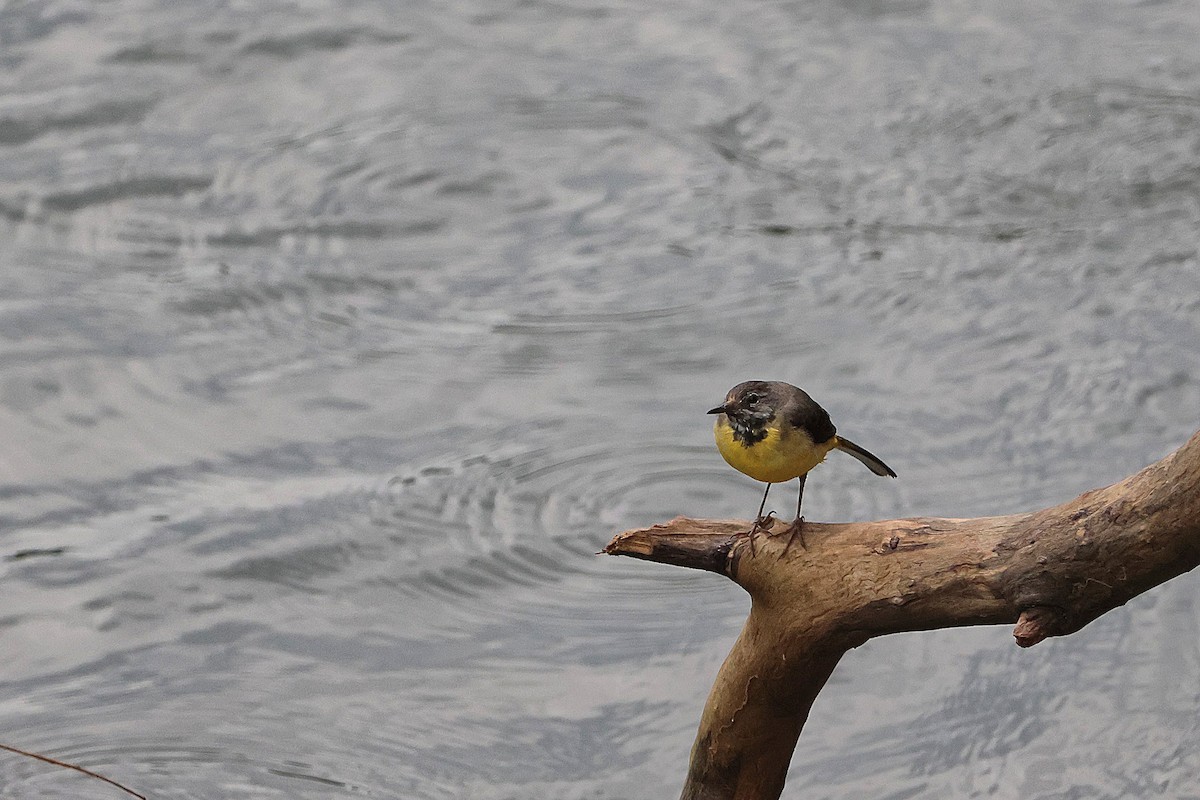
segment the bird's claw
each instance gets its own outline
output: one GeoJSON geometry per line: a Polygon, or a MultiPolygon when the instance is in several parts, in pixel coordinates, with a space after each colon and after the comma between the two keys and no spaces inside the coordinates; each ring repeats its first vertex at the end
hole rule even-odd
{"type": "Polygon", "coordinates": [[[754,522],[749,530],[738,534],[748,538],[752,555],[757,555],[755,543],[755,535],[759,533],[770,535],[770,529],[775,523],[774,511],[770,511],[766,515],[758,517],[754,522]]]}
{"type": "Polygon", "coordinates": [[[780,555],[781,559],[786,554],[798,536],[802,549],[807,549],[802,530],[804,521],[803,516],[799,516],[786,528],[775,535],[781,535],[788,534],[788,541],[780,555]]]}

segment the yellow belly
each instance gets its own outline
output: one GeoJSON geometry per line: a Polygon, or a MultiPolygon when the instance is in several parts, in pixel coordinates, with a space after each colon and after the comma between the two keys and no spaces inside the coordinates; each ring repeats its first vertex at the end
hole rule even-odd
{"type": "Polygon", "coordinates": [[[817,445],[803,430],[793,429],[784,434],[776,424],[769,424],[766,429],[767,437],[749,447],[733,437],[733,429],[723,414],[718,417],[714,430],[717,447],[724,459],[737,470],[757,480],[770,483],[784,482],[805,474],[821,462],[836,443],[836,436],[828,441],[817,445]]]}

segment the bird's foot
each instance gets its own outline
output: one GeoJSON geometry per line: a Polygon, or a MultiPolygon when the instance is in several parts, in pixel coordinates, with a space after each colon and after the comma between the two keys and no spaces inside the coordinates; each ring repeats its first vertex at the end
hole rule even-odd
{"type": "Polygon", "coordinates": [[[755,543],[755,535],[759,533],[770,535],[770,529],[776,522],[773,511],[756,519],[749,530],[742,532],[737,535],[747,537],[749,542],[752,555],[757,555],[755,543]]]}
{"type": "Polygon", "coordinates": [[[806,544],[804,540],[803,529],[804,520],[803,516],[798,516],[788,527],[773,535],[781,536],[788,535],[788,541],[780,555],[781,559],[788,551],[798,537],[802,549],[807,549],[806,544]]]}

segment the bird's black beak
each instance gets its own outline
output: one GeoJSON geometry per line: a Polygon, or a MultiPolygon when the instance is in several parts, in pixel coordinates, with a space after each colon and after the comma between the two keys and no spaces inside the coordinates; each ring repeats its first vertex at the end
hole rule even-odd
{"type": "Polygon", "coordinates": [[[722,405],[705,412],[708,414],[717,414],[726,413],[726,405],[722,405]]]}

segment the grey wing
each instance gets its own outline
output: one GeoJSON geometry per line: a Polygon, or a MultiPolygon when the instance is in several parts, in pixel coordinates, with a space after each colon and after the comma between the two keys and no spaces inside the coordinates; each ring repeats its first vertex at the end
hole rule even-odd
{"type": "Polygon", "coordinates": [[[832,422],[828,413],[808,395],[803,390],[797,389],[785,410],[786,419],[790,424],[806,431],[815,443],[819,444],[829,441],[836,433],[836,428],[832,422]]]}

